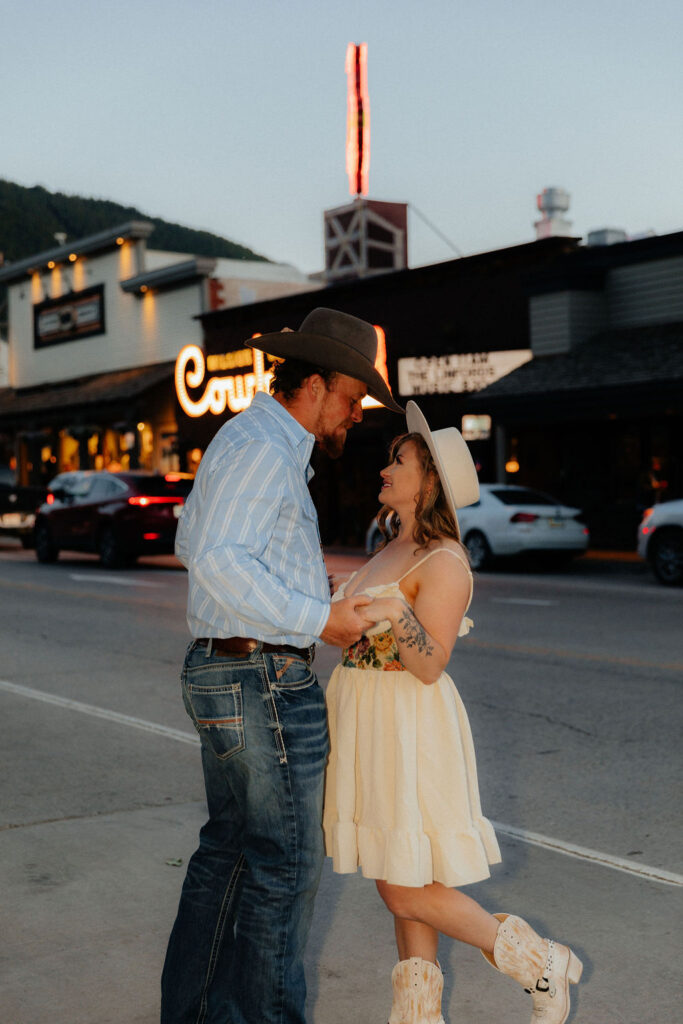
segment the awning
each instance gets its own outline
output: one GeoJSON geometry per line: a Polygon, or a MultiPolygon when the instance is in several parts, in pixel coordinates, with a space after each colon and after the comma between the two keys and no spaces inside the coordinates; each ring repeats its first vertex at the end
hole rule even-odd
{"type": "Polygon", "coordinates": [[[157,385],[171,381],[174,374],[174,362],[165,362],[149,366],[111,372],[54,384],[46,384],[35,388],[15,389],[8,388],[0,389],[0,423],[19,417],[36,417],[44,413],[53,415],[58,410],[70,415],[75,411],[88,409],[92,414],[92,408],[132,401],[157,385]]]}
{"type": "Polygon", "coordinates": [[[514,403],[543,401],[551,404],[555,397],[573,401],[580,395],[597,397],[601,394],[622,392],[628,395],[657,390],[669,392],[674,388],[683,396],[683,322],[607,331],[588,340],[566,353],[536,357],[469,398],[472,405],[505,406],[514,403]]]}

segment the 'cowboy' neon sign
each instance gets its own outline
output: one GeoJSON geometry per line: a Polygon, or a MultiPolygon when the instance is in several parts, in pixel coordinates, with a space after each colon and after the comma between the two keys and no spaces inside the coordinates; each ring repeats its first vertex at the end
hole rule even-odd
{"type": "Polygon", "coordinates": [[[252,372],[221,377],[210,377],[206,384],[203,395],[196,402],[189,394],[186,387],[197,388],[203,384],[206,369],[204,353],[197,345],[187,345],[181,351],[176,359],[175,380],[177,397],[184,412],[189,416],[195,418],[200,417],[209,412],[215,415],[221,415],[227,407],[234,414],[248,407],[257,391],[268,391],[272,373],[265,370],[264,353],[257,349],[253,349],[252,372]]]}
{"type": "MultiPolygon", "coordinates": [[[[181,348],[175,363],[175,389],[180,406],[189,417],[198,418],[208,413],[220,416],[227,409],[236,414],[248,407],[257,391],[268,392],[273,375],[271,371],[265,369],[265,352],[252,347],[252,372],[217,377],[212,375],[205,383],[206,360],[202,349],[192,343],[181,348]],[[195,400],[188,392],[188,388],[197,389],[204,385],[204,393],[195,400]]],[[[374,325],[378,340],[378,347],[375,367],[388,385],[385,333],[381,327],[374,325]]],[[[367,395],[362,402],[363,408],[380,407],[380,403],[367,395]]]]}

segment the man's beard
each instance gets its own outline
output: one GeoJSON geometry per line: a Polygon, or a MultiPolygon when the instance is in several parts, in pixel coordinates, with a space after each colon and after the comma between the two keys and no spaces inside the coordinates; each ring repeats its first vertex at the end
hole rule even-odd
{"type": "Polygon", "coordinates": [[[325,452],[328,457],[332,459],[339,459],[343,453],[346,436],[345,433],[343,436],[337,435],[326,435],[317,441],[318,447],[325,452]]]}

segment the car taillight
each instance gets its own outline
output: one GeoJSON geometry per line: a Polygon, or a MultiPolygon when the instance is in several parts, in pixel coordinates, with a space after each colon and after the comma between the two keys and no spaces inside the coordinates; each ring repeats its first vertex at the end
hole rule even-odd
{"type": "Polygon", "coordinates": [[[50,492],[48,492],[46,500],[46,503],[49,505],[53,504],[55,500],[54,494],[50,492]]]}
{"type": "Polygon", "coordinates": [[[518,512],[511,517],[510,522],[513,523],[529,523],[537,520],[539,517],[537,514],[521,512],[518,512]]]}
{"type": "Polygon", "coordinates": [[[147,506],[151,504],[183,504],[183,499],[179,497],[153,496],[142,496],[136,495],[128,498],[128,504],[135,506],[147,506]]]}
{"type": "Polygon", "coordinates": [[[157,540],[161,538],[161,534],[154,532],[143,533],[143,540],[157,540]]]}

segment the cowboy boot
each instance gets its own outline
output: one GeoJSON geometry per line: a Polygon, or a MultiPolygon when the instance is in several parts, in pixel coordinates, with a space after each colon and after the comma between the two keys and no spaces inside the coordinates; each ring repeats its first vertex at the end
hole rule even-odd
{"type": "Polygon", "coordinates": [[[443,976],[439,965],[416,957],[397,963],[392,972],[393,1001],[389,1024],[445,1024],[441,1011],[441,999],[443,987],[443,976]]]}
{"type": "Polygon", "coordinates": [[[533,1007],[531,1024],[565,1024],[570,1009],[569,984],[578,984],[584,966],[576,955],[567,947],[551,940],[543,939],[521,918],[497,913],[495,917],[500,921],[492,955],[482,950],[482,954],[494,967],[518,981],[532,997],[533,1007]]]}

